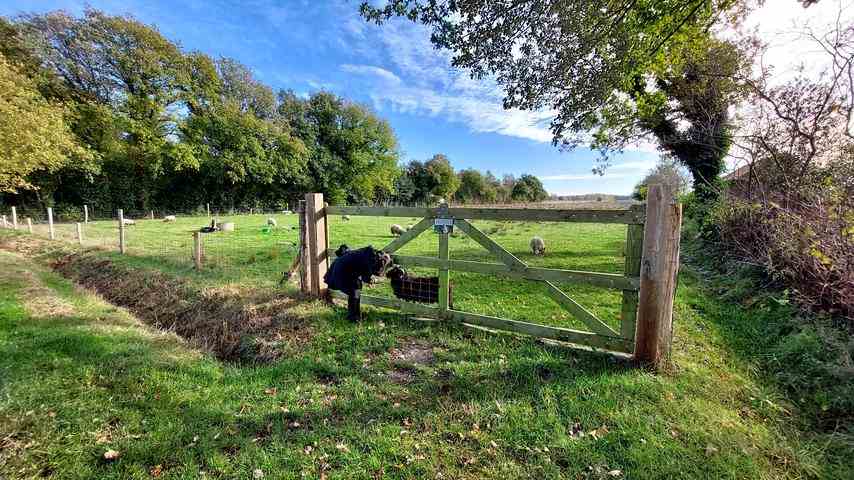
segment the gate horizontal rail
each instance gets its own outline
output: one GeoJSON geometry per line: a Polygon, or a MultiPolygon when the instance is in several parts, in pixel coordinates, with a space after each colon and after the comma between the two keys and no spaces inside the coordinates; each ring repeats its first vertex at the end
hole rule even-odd
{"type": "Polygon", "coordinates": [[[438,208],[404,207],[333,206],[327,206],[326,214],[360,216],[416,217],[435,218],[440,215],[446,215],[450,217],[473,220],[540,221],[594,223],[639,224],[643,224],[645,220],[645,205],[635,205],[629,208],[621,209],[542,209],[520,208],[484,208],[450,207],[442,213],[438,208]]]}

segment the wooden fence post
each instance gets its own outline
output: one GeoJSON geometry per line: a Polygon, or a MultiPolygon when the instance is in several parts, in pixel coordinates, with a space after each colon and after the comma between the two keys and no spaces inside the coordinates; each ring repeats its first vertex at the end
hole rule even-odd
{"type": "Polygon", "coordinates": [[[305,201],[300,199],[297,209],[299,225],[299,250],[298,254],[300,258],[299,263],[300,286],[302,294],[310,294],[310,289],[308,260],[308,252],[307,233],[305,213],[305,201]]]}
{"type": "Polygon", "coordinates": [[[118,209],[119,234],[119,250],[121,254],[126,254],[125,233],[125,225],[123,213],[123,209],[118,209]]]}
{"type": "Polygon", "coordinates": [[[77,237],[79,245],[83,246],[83,233],[82,224],[78,222],[77,221],[76,226],[77,237]]]}
{"type": "Polygon", "coordinates": [[[673,304],[679,264],[680,235],[682,211],[681,205],[674,199],[674,193],[669,186],[653,184],[649,186],[647,198],[646,220],[643,242],[643,254],[641,264],[638,313],[635,352],[634,357],[637,361],[659,367],[669,358],[672,340],[672,322],[673,304]]]}
{"type": "Polygon", "coordinates": [[[210,204],[208,203],[206,203],[207,216],[210,217],[211,213],[210,215],[210,204]]]}
{"type": "Polygon", "coordinates": [[[55,237],[55,233],[53,219],[53,211],[51,207],[48,207],[47,210],[48,221],[49,231],[49,239],[54,241],[55,237]]]}
{"type": "Polygon", "coordinates": [[[84,204],[83,208],[84,210],[84,224],[88,224],[89,216],[88,205],[84,204]]]}
{"type": "Polygon", "coordinates": [[[197,231],[193,233],[193,251],[194,265],[196,270],[202,270],[202,233],[197,231]]]}
{"type": "Polygon", "coordinates": [[[308,264],[310,288],[310,295],[318,297],[326,296],[327,288],[323,278],[328,268],[328,239],[326,235],[326,212],[323,194],[319,193],[307,193],[305,199],[305,212],[307,232],[308,254],[308,264]]]}
{"type": "Polygon", "coordinates": [[[3,215],[2,216],[2,224],[3,228],[8,228],[7,217],[5,214],[3,215]]]}
{"type": "Polygon", "coordinates": [[[13,206],[11,207],[12,227],[15,230],[19,229],[18,228],[18,221],[16,208],[17,207],[13,206]]]}
{"type": "Polygon", "coordinates": [[[27,217],[26,220],[27,225],[28,229],[28,233],[31,234],[33,233],[32,219],[29,217],[27,217]]]}

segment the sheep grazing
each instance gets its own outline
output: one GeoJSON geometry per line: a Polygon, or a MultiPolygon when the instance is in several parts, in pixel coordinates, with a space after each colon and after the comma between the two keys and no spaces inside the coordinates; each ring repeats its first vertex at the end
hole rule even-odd
{"type": "Polygon", "coordinates": [[[544,240],[540,237],[536,236],[530,240],[530,246],[531,250],[534,255],[543,256],[545,253],[546,249],[544,240]]]}
{"type": "Polygon", "coordinates": [[[342,217],[342,221],[346,222],[350,221],[350,216],[348,215],[343,215],[342,217]]]}
{"type": "MultiPolygon", "coordinates": [[[[395,296],[403,300],[412,301],[422,303],[438,303],[439,289],[439,280],[437,276],[427,277],[420,277],[410,276],[400,265],[395,265],[386,272],[386,276],[390,279],[390,283],[395,296]]],[[[452,289],[449,284],[449,307],[453,309],[452,296],[452,289]]]]}
{"type": "Polygon", "coordinates": [[[277,222],[275,218],[269,217],[266,221],[267,226],[274,227],[274,228],[277,227],[277,222]]]}
{"type": "Polygon", "coordinates": [[[406,229],[405,229],[401,226],[397,224],[393,224],[390,228],[391,234],[394,236],[399,236],[406,232],[406,229]]]}
{"type": "Polygon", "coordinates": [[[220,229],[215,219],[212,219],[211,222],[210,226],[208,226],[202,227],[199,231],[202,233],[211,233],[219,231],[220,229]]]}
{"type": "Polygon", "coordinates": [[[135,225],[135,221],[131,219],[125,218],[123,220],[123,224],[126,225],[135,225]]]}
{"type": "Polygon", "coordinates": [[[168,215],[164,217],[163,221],[166,222],[175,222],[176,220],[176,216],[174,215],[168,215]]]}

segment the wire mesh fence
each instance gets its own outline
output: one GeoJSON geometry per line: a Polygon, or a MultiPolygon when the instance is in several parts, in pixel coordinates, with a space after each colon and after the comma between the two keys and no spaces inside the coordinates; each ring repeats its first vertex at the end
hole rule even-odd
{"type": "Polygon", "coordinates": [[[7,220],[0,227],[13,229],[13,215],[18,231],[54,241],[110,251],[119,252],[122,235],[127,257],[152,264],[190,269],[196,266],[194,233],[200,235],[199,265],[203,271],[215,277],[227,280],[257,280],[261,283],[276,283],[292,263],[297,254],[298,230],[298,217],[289,210],[224,214],[201,215],[131,211],[121,212],[125,223],[120,225],[118,212],[102,211],[88,207],[76,209],[65,208],[61,211],[28,208],[0,210],[7,220]],[[220,228],[209,233],[199,233],[214,222],[220,228]]]}

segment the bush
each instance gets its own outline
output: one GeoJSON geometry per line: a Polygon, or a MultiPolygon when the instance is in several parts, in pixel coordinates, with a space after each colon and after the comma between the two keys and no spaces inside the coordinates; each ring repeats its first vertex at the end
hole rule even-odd
{"type": "Polygon", "coordinates": [[[54,217],[56,221],[65,222],[83,222],[83,208],[82,206],[65,203],[57,203],[53,208],[54,217]]]}
{"type": "Polygon", "coordinates": [[[775,183],[774,176],[768,177],[761,195],[748,195],[736,188],[730,190],[713,210],[711,220],[715,224],[721,249],[738,260],[762,267],[771,277],[788,286],[798,303],[812,310],[847,320],[848,326],[854,326],[854,203],[853,154],[826,167],[814,168],[795,186],[790,182],[775,183]]]}

